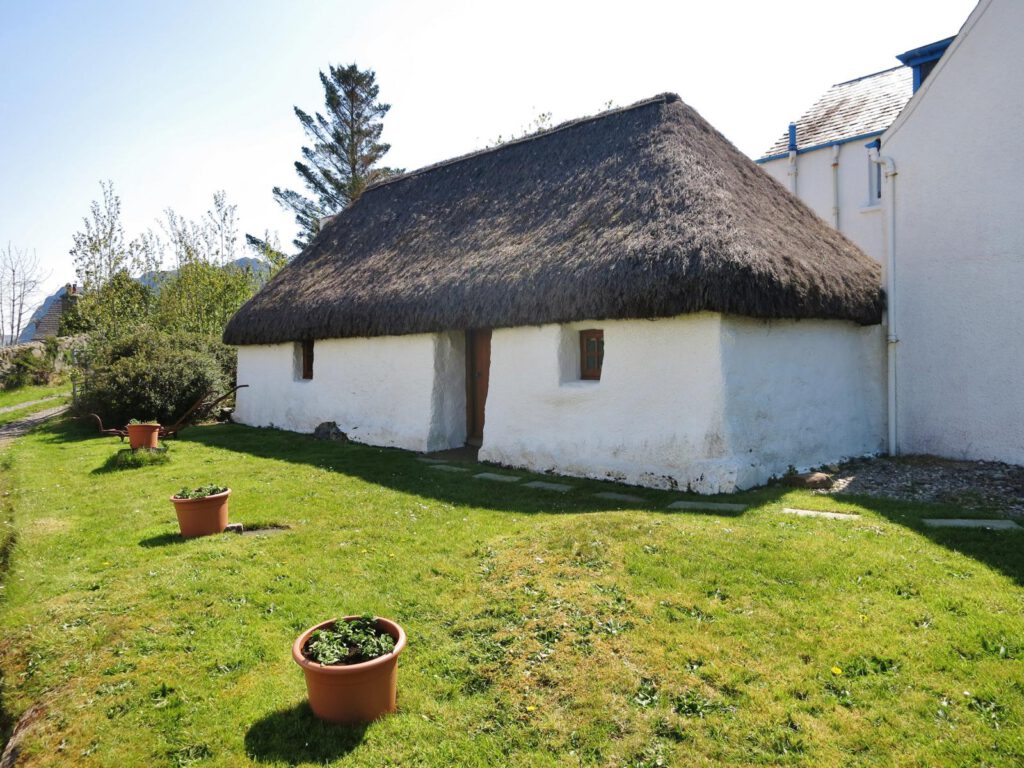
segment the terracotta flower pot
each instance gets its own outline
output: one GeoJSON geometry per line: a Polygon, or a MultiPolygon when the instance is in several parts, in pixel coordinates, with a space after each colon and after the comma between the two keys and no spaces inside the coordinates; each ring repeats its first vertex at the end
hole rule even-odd
{"type": "MultiPolygon", "coordinates": [[[[333,625],[339,620],[333,619],[314,626],[302,633],[293,644],[292,653],[294,659],[302,668],[305,676],[310,707],[317,717],[328,722],[341,723],[369,722],[396,710],[397,659],[406,644],[406,636],[403,629],[393,621],[378,617],[376,621],[377,628],[386,632],[395,640],[394,652],[365,662],[347,665],[324,665],[307,659],[302,652],[313,631],[333,625]]],[[[347,621],[360,617],[348,615],[339,621],[347,621]]]]}
{"type": "Polygon", "coordinates": [[[128,424],[127,429],[131,450],[148,449],[152,450],[158,448],[158,441],[160,424],[128,424]]]}
{"type": "Polygon", "coordinates": [[[229,489],[221,493],[197,499],[182,499],[172,496],[170,500],[174,505],[179,524],[181,535],[186,538],[216,534],[224,531],[228,523],[228,498],[232,490],[229,489]]]}

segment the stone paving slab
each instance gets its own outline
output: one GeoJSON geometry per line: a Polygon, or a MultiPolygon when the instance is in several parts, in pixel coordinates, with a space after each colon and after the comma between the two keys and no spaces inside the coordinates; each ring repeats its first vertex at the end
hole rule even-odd
{"type": "Polygon", "coordinates": [[[962,528],[996,530],[1024,530],[1016,522],[1006,519],[923,519],[922,521],[927,527],[946,528],[962,528]]]}
{"type": "Polygon", "coordinates": [[[748,508],[746,504],[715,502],[676,501],[668,505],[668,509],[693,510],[718,511],[728,511],[739,512],[744,511],[748,508]]]}
{"type": "Polygon", "coordinates": [[[843,513],[795,508],[783,508],[783,513],[796,515],[802,517],[833,519],[860,519],[861,515],[850,513],[843,513]]]}
{"type": "Polygon", "coordinates": [[[430,468],[443,471],[450,472],[459,473],[466,472],[469,470],[467,468],[454,466],[445,464],[431,464],[430,468]]]}
{"type": "Polygon", "coordinates": [[[521,478],[518,476],[488,472],[485,472],[474,475],[474,479],[486,480],[507,483],[513,483],[518,482],[521,478]]]}
{"type": "Polygon", "coordinates": [[[570,491],[573,487],[572,485],[541,481],[534,481],[525,484],[525,487],[562,493],[570,491]]]}
{"type": "Polygon", "coordinates": [[[629,494],[610,492],[599,492],[592,495],[598,498],[614,501],[619,501],[631,503],[643,503],[647,500],[641,497],[629,494]]]}

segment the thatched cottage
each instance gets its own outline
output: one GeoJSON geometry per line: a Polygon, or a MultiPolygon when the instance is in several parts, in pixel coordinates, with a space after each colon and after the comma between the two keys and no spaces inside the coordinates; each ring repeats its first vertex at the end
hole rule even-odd
{"type": "Polygon", "coordinates": [[[328,222],[313,243],[236,314],[223,338],[239,348],[237,421],[309,432],[323,421],[335,421],[353,440],[426,452],[477,443],[481,459],[508,465],[657,486],[720,493],[761,483],[774,473],[881,450],[885,431],[882,314],[879,266],[772,180],[675,95],[667,94],[393,178],[373,186],[351,207],[328,222]]]}

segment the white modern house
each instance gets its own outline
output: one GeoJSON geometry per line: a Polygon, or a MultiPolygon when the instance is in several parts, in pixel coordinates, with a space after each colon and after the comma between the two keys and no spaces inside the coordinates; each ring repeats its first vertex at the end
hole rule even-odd
{"type": "Polygon", "coordinates": [[[880,154],[887,181],[883,192],[890,263],[894,265],[890,288],[890,332],[895,363],[895,423],[897,451],[1024,464],[1024,144],[1024,73],[1016,64],[1024,38],[1024,4],[1016,0],[981,0],[906,107],[881,137],[880,154]]]}
{"type": "Polygon", "coordinates": [[[880,266],[766,175],[675,95],[667,94],[378,183],[324,227],[313,243],[237,313],[226,328],[225,341],[239,347],[237,421],[310,433],[321,422],[334,421],[356,441],[424,452],[476,444],[481,458],[512,466],[711,493],[754,486],[794,465],[801,468],[883,450],[885,429],[883,301],[880,266]]]}
{"type": "Polygon", "coordinates": [[[887,443],[890,453],[922,453],[1024,464],[1024,192],[1024,149],[1019,138],[1024,130],[1024,77],[1015,64],[1024,36],[1024,4],[1013,0],[981,0],[956,36],[900,54],[901,67],[834,86],[758,162],[771,175],[883,265],[887,298],[887,443]]]}

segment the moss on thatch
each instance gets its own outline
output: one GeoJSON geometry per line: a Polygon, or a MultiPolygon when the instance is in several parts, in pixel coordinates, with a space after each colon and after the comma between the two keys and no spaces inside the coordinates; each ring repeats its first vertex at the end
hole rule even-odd
{"type": "Polygon", "coordinates": [[[223,336],[231,344],[275,343],[310,338],[392,335],[469,328],[504,327],[586,319],[666,317],[705,310],[763,318],[828,318],[878,324],[883,306],[879,266],[782,188],[676,96],[668,94],[397,177],[370,187],[353,206],[331,220],[308,248],[233,316],[223,336]]]}

